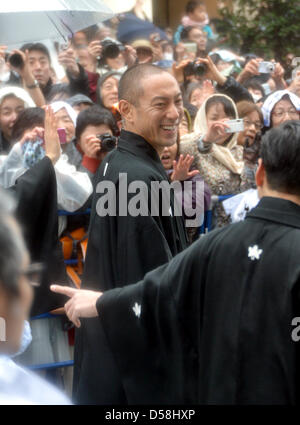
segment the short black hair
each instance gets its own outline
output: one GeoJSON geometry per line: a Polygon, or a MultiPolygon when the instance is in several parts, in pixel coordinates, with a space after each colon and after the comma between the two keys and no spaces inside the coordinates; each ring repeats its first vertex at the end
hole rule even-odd
{"type": "Polygon", "coordinates": [[[251,79],[253,78],[249,79],[243,84],[245,88],[249,89],[257,90],[261,91],[263,98],[265,95],[265,91],[263,86],[255,79],[251,79]]]}
{"type": "Polygon", "coordinates": [[[181,32],[180,36],[181,40],[182,41],[184,42],[189,40],[189,35],[192,30],[197,29],[203,32],[204,34],[203,28],[202,30],[199,26],[193,25],[195,26],[190,26],[184,27],[182,31],[181,32]]]}
{"type": "Polygon", "coordinates": [[[30,52],[33,51],[39,51],[46,55],[48,59],[50,64],[51,64],[51,59],[50,54],[48,49],[44,44],[40,43],[27,43],[23,45],[20,50],[24,52],[27,50],[30,52]]]}
{"type": "Polygon", "coordinates": [[[190,0],[186,5],[185,10],[187,14],[192,13],[193,13],[196,8],[200,6],[205,6],[205,5],[202,1],[196,0],[190,0]]]}
{"type": "Polygon", "coordinates": [[[113,116],[111,112],[104,108],[97,105],[94,105],[80,112],[77,118],[76,130],[75,135],[78,142],[86,127],[90,125],[94,126],[103,125],[107,125],[111,130],[114,135],[116,135],[117,129],[115,121],[113,116]]]}
{"type": "Polygon", "coordinates": [[[42,108],[36,107],[31,107],[33,108],[28,108],[22,111],[14,124],[12,131],[12,141],[19,141],[22,137],[25,132],[26,131],[38,126],[40,127],[44,127],[45,116],[45,112],[42,108]]]}
{"type": "Polygon", "coordinates": [[[137,105],[139,97],[143,95],[143,89],[141,81],[148,76],[157,74],[168,73],[170,76],[169,72],[157,66],[150,64],[137,64],[127,70],[122,76],[119,83],[119,100],[125,100],[134,105],[137,105]]]}
{"type": "Polygon", "coordinates": [[[71,96],[71,92],[69,84],[65,83],[63,83],[53,84],[50,90],[48,95],[47,104],[50,104],[55,101],[64,100],[70,97],[71,96]]]}
{"type": "Polygon", "coordinates": [[[263,135],[261,146],[261,157],[266,173],[267,181],[271,189],[299,196],[300,194],[300,175],[299,171],[300,167],[300,122],[297,120],[292,120],[286,122],[275,128],[271,129],[263,135]]]}

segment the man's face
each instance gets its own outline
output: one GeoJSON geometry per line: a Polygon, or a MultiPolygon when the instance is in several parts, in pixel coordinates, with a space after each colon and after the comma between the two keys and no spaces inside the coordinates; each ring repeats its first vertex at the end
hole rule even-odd
{"type": "Polygon", "coordinates": [[[141,136],[160,153],[164,147],[173,145],[176,142],[179,125],[183,115],[183,105],[182,96],[177,81],[169,73],[163,73],[159,75],[148,76],[140,82],[143,89],[143,94],[139,97],[137,106],[131,105],[133,110],[133,131],[141,136]]]}
{"type": "Polygon", "coordinates": [[[25,109],[24,102],[20,99],[13,96],[5,98],[0,107],[0,127],[6,139],[10,141],[13,127],[20,113],[25,109]]]}
{"type": "Polygon", "coordinates": [[[29,65],[32,72],[36,80],[37,80],[41,87],[45,87],[47,84],[51,76],[51,66],[48,57],[42,52],[40,51],[34,50],[29,53],[29,65]]]}

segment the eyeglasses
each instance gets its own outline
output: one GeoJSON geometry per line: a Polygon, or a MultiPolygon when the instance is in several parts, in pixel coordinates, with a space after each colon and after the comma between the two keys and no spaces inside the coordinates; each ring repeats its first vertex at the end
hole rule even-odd
{"type": "Polygon", "coordinates": [[[26,270],[22,271],[21,274],[26,277],[31,285],[31,286],[35,287],[39,287],[40,286],[41,278],[42,274],[45,269],[45,267],[43,263],[33,263],[28,266],[27,266],[26,270]]]}
{"type": "Polygon", "coordinates": [[[299,112],[293,109],[289,109],[291,110],[283,111],[285,110],[280,110],[272,113],[272,115],[278,118],[282,118],[285,114],[287,114],[291,117],[299,117],[299,112]]]}
{"type": "Polygon", "coordinates": [[[258,130],[258,131],[262,129],[263,125],[259,122],[253,122],[246,119],[244,119],[244,124],[245,128],[249,128],[253,125],[254,125],[256,130],[258,130]]]}

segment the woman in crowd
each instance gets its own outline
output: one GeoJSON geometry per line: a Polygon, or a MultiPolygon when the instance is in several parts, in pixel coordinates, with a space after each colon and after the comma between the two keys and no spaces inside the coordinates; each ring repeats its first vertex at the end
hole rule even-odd
{"type": "MultiPolygon", "coordinates": [[[[211,194],[207,184],[205,183],[197,170],[190,170],[194,157],[189,155],[184,156],[179,154],[179,137],[177,141],[173,146],[165,147],[160,157],[163,165],[172,182],[175,181],[181,181],[183,190],[181,199],[183,216],[186,222],[188,220],[192,220],[190,213],[191,208],[195,209],[196,207],[201,213],[201,217],[204,218],[204,213],[209,210],[210,206],[211,194]],[[191,198],[184,194],[185,187],[183,183],[186,181],[192,181],[192,194],[191,198]],[[197,184],[197,182],[203,182],[203,185],[197,184]]],[[[199,227],[202,223],[202,219],[197,227],[192,227],[186,226],[189,240],[191,244],[198,236],[199,227]]]]}
{"type": "Polygon", "coordinates": [[[264,122],[265,130],[273,127],[277,127],[285,121],[299,119],[300,107],[300,98],[293,93],[287,90],[280,90],[271,94],[265,101],[262,107],[262,110],[264,118],[264,122]]]}
{"type": "MultiPolygon", "coordinates": [[[[238,193],[251,187],[250,183],[247,179],[247,174],[245,171],[243,159],[243,148],[237,145],[237,133],[228,133],[228,126],[225,121],[238,118],[238,114],[236,106],[232,99],[224,95],[220,95],[216,94],[209,97],[201,107],[197,114],[194,126],[194,133],[182,137],[180,144],[180,153],[193,155],[195,159],[194,163],[196,167],[214,195],[225,195],[238,193]]],[[[214,225],[220,227],[229,223],[229,218],[225,213],[221,205],[218,203],[214,210],[214,225]]]]}
{"type": "MultiPolygon", "coordinates": [[[[45,113],[43,109],[39,108],[28,108],[20,114],[14,126],[13,133],[13,137],[16,142],[8,157],[2,157],[2,162],[0,168],[0,177],[2,185],[6,188],[10,187],[15,184],[17,179],[36,163],[40,161],[45,156],[45,152],[43,148],[44,126],[44,119],[45,113]]],[[[56,173],[57,185],[58,207],[70,212],[74,212],[85,204],[92,192],[92,186],[89,178],[86,173],[78,172],[74,166],[69,163],[67,155],[62,154],[56,163],[54,168],[56,173]]],[[[57,130],[58,126],[58,122],[56,121],[57,130]]]]}
{"type": "Polygon", "coordinates": [[[78,116],[76,130],[76,145],[82,156],[82,165],[80,169],[88,173],[91,178],[92,178],[102,161],[109,151],[113,149],[117,130],[114,118],[111,112],[104,108],[99,107],[97,104],[81,112],[78,116]],[[99,137],[105,135],[106,137],[106,142],[102,147],[102,142],[99,137]]]}
{"type": "Polygon", "coordinates": [[[179,130],[180,136],[191,133],[193,131],[194,123],[195,118],[198,111],[197,107],[191,104],[185,102],[184,107],[184,114],[179,126],[179,130]]]}
{"type": "Polygon", "coordinates": [[[114,72],[108,72],[98,80],[97,89],[97,101],[96,103],[100,106],[105,108],[111,111],[114,104],[118,102],[118,87],[119,81],[121,77],[121,74],[114,72]]]}
{"type": "Polygon", "coordinates": [[[0,90],[0,154],[8,154],[12,146],[12,130],[13,126],[16,121],[18,116],[25,108],[30,107],[34,107],[35,104],[30,96],[26,91],[21,88],[17,87],[5,87],[0,90]]]}
{"type": "Polygon", "coordinates": [[[67,103],[63,101],[59,101],[51,103],[51,107],[54,112],[57,121],[58,127],[65,129],[66,137],[66,143],[61,145],[63,154],[67,155],[68,162],[73,165],[78,169],[81,163],[81,157],[74,143],[75,139],[75,133],[77,118],[77,112],[67,103]]]}
{"type": "Polygon", "coordinates": [[[257,134],[260,133],[263,126],[263,115],[260,108],[255,104],[251,102],[246,101],[242,101],[237,104],[237,109],[239,118],[243,118],[244,122],[244,131],[238,133],[238,137],[237,142],[238,145],[244,146],[246,139],[248,139],[248,142],[251,146],[254,141],[257,134]]]}

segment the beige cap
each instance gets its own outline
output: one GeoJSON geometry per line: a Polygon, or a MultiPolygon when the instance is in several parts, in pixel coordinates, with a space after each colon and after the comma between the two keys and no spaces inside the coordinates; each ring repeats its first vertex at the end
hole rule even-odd
{"type": "Polygon", "coordinates": [[[131,44],[135,49],[141,47],[147,48],[151,50],[153,53],[153,47],[150,41],[146,39],[136,39],[138,40],[134,40],[131,44]]]}

